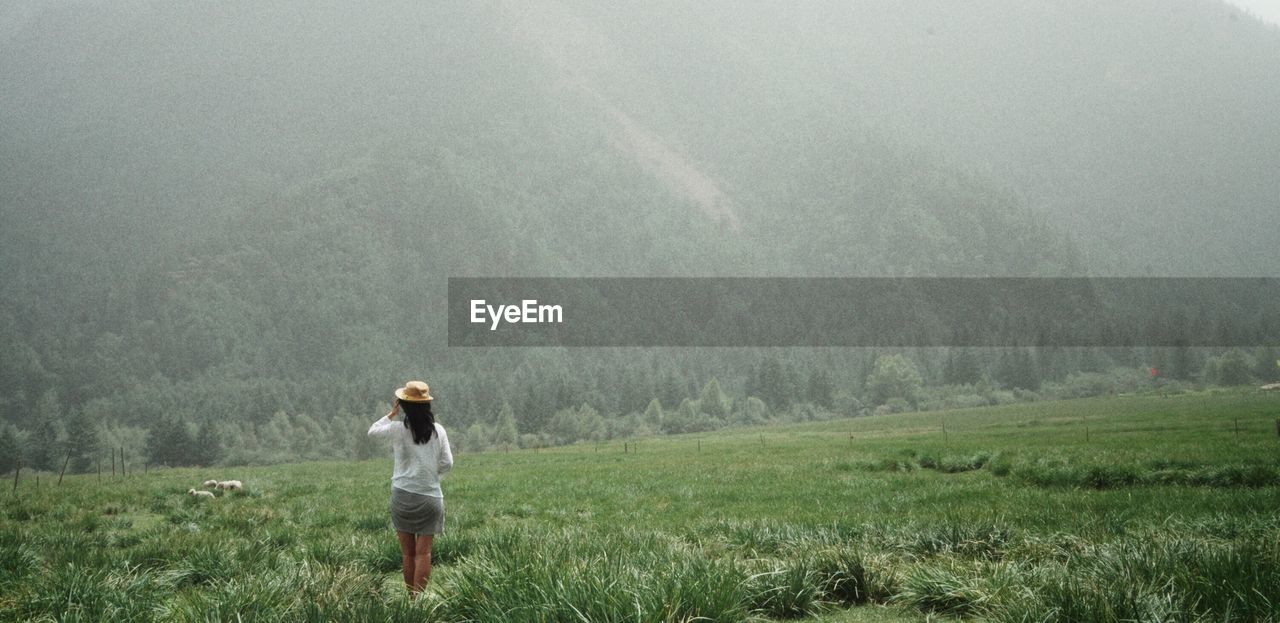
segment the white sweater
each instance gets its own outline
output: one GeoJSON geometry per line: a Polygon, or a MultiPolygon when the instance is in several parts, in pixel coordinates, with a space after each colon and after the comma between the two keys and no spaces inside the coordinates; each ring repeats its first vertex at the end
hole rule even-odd
{"type": "Polygon", "coordinates": [[[414,443],[412,433],[403,420],[391,420],[384,416],[372,424],[368,432],[369,437],[388,440],[394,451],[394,465],[392,486],[409,492],[427,496],[444,498],[438,481],[452,468],[453,458],[445,430],[440,424],[435,423],[435,432],[427,443],[419,445],[414,443]]]}

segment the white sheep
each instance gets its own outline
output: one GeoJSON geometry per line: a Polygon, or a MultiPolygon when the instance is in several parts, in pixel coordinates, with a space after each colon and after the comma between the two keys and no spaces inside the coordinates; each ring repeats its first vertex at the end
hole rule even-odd
{"type": "Polygon", "coordinates": [[[205,491],[198,491],[194,489],[189,489],[188,495],[195,497],[202,498],[214,499],[216,497],[213,492],[205,491]]]}
{"type": "Polygon", "coordinates": [[[207,488],[212,487],[216,487],[219,481],[211,479],[205,481],[202,486],[207,488]]]}
{"type": "Polygon", "coordinates": [[[238,480],[230,480],[228,481],[221,481],[216,484],[216,488],[229,491],[240,491],[244,488],[242,482],[238,480]]]}

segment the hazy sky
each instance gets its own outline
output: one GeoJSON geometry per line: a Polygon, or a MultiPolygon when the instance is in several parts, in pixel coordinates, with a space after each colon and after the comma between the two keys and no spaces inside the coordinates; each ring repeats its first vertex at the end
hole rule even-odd
{"type": "Polygon", "coordinates": [[[1247,9],[1255,15],[1273,24],[1280,25],[1280,0],[1228,0],[1232,3],[1243,8],[1247,9]]]}

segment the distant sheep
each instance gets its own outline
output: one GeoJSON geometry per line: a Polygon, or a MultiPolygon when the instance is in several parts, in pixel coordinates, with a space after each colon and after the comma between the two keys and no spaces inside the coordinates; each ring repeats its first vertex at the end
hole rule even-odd
{"type": "Polygon", "coordinates": [[[216,487],[219,481],[210,479],[204,482],[202,486],[207,488],[212,487],[216,487]]]}
{"type": "Polygon", "coordinates": [[[238,480],[231,480],[227,481],[223,481],[216,483],[216,488],[218,489],[230,491],[240,491],[244,488],[242,482],[238,480]]]}
{"type": "Polygon", "coordinates": [[[199,498],[204,498],[213,499],[216,497],[213,492],[207,491],[198,491],[194,489],[189,489],[188,495],[199,498]]]}

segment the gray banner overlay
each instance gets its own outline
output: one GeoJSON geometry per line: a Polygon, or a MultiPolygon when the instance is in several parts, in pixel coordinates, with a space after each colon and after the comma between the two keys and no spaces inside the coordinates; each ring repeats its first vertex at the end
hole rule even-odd
{"type": "Polygon", "coordinates": [[[449,278],[448,283],[448,341],[450,346],[921,346],[1044,346],[1048,347],[1201,346],[1247,346],[1280,345],[1280,279],[1270,278],[449,278]]]}

